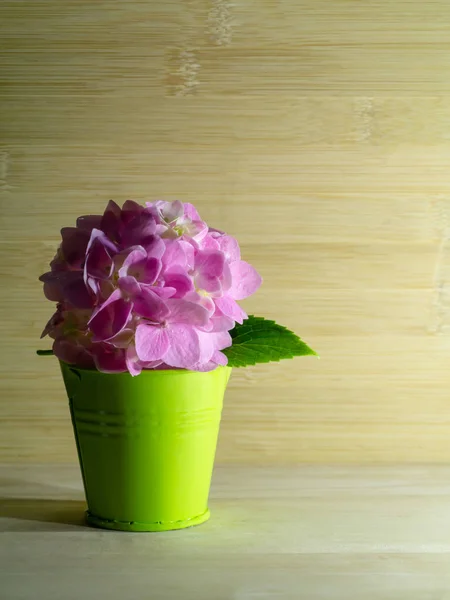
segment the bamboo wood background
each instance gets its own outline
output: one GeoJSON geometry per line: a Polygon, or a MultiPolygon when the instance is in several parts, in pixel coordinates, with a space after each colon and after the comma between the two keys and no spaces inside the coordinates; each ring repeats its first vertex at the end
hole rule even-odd
{"type": "Polygon", "coordinates": [[[55,359],[35,357],[39,335],[52,310],[37,280],[54,254],[61,226],[71,225],[77,215],[102,210],[108,200],[176,198],[195,203],[207,221],[239,238],[244,256],[260,270],[265,282],[259,293],[244,304],[248,311],[274,318],[300,333],[321,355],[321,360],[302,359],[234,372],[227,396],[217,460],[224,462],[446,462],[450,460],[450,4],[446,1],[228,0],[120,0],[4,0],[0,5],[2,61],[0,78],[1,344],[0,460],[7,461],[76,461],[65,395],[55,359]]]}

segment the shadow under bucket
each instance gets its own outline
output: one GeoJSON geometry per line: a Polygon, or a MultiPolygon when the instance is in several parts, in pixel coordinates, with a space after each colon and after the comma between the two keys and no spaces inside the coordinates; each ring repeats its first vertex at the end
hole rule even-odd
{"type": "Polygon", "coordinates": [[[208,498],[221,416],[223,397],[232,369],[224,366],[205,373],[180,370],[148,370],[133,378],[129,373],[108,374],[69,365],[60,361],[61,369],[69,400],[72,420],[88,507],[87,518],[89,523],[103,528],[131,531],[159,531],[185,528],[202,523],[209,518],[208,498]]]}

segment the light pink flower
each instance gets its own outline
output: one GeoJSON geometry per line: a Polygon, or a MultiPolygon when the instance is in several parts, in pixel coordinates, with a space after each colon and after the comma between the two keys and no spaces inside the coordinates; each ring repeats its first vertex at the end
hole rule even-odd
{"type": "Polygon", "coordinates": [[[127,371],[135,377],[144,369],[187,369],[205,371],[227,363],[223,350],[231,344],[230,330],[248,316],[237,303],[257,290],[262,280],[251,265],[242,260],[238,243],[234,238],[217,229],[208,228],[193,205],[188,203],[156,201],[143,206],[132,200],[127,200],[121,207],[113,201],[109,202],[103,215],[85,215],[78,218],[75,226],[61,229],[62,242],[51,264],[51,270],[41,276],[46,297],[57,304],[57,309],[42,333],[54,338],[54,352],[63,361],[112,373],[127,371]]]}

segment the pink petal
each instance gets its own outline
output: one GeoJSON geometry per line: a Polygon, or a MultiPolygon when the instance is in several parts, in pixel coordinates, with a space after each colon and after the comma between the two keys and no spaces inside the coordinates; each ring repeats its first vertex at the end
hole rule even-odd
{"type": "Polygon", "coordinates": [[[234,300],[240,300],[246,298],[255,292],[260,286],[262,282],[261,276],[257,272],[251,265],[244,261],[236,261],[230,264],[230,269],[232,277],[232,284],[228,293],[234,300]]]}
{"type": "Polygon", "coordinates": [[[140,360],[145,361],[152,361],[161,360],[167,351],[170,343],[167,328],[146,324],[141,324],[136,327],[135,342],[136,352],[140,360]]]}
{"type": "Polygon", "coordinates": [[[188,233],[196,242],[200,243],[206,236],[208,232],[208,227],[205,222],[199,221],[194,221],[187,227],[188,233]]]}
{"type": "Polygon", "coordinates": [[[214,276],[210,276],[205,273],[201,273],[195,277],[195,283],[196,287],[200,290],[204,290],[210,294],[217,295],[221,295],[222,290],[222,286],[219,278],[214,276]]]}
{"type": "Polygon", "coordinates": [[[224,265],[224,269],[222,275],[220,279],[222,287],[222,291],[223,293],[227,293],[231,287],[232,283],[232,277],[230,268],[229,263],[226,262],[224,265]]]}
{"type": "Polygon", "coordinates": [[[181,299],[173,299],[171,298],[166,301],[167,308],[171,311],[166,321],[173,323],[184,324],[194,326],[205,326],[209,319],[209,313],[203,306],[181,299]]]}
{"type": "Polygon", "coordinates": [[[200,245],[202,250],[210,250],[217,251],[221,250],[221,249],[216,239],[209,234],[207,234],[201,241],[200,245]]]}
{"type": "Polygon", "coordinates": [[[167,330],[169,341],[169,346],[167,351],[164,355],[163,359],[165,363],[173,367],[183,368],[188,369],[200,360],[200,345],[198,333],[194,328],[188,325],[176,324],[170,324],[167,330]]]}
{"type": "Polygon", "coordinates": [[[216,238],[216,240],[220,249],[225,255],[227,261],[230,262],[240,260],[240,250],[239,245],[237,241],[234,237],[227,235],[221,236],[216,238]]]}
{"type": "Polygon", "coordinates": [[[158,296],[164,300],[165,300],[174,296],[176,292],[176,289],[171,287],[170,287],[151,286],[152,291],[158,295],[158,296]]]}
{"type": "Polygon", "coordinates": [[[168,271],[164,272],[164,285],[171,288],[174,288],[176,291],[173,297],[176,298],[181,298],[194,289],[194,286],[192,280],[183,268],[175,266],[168,271]]]}
{"type": "Polygon", "coordinates": [[[186,269],[187,263],[187,259],[186,250],[184,244],[180,243],[180,239],[168,240],[164,240],[165,247],[165,251],[162,257],[162,262],[165,269],[169,268],[173,268],[175,266],[179,266],[186,269]]]}
{"type": "Polygon", "coordinates": [[[125,328],[130,316],[132,308],[131,303],[121,298],[109,303],[105,303],[97,313],[93,316],[89,322],[89,327],[93,335],[93,342],[106,341],[112,338],[125,328]]]}
{"type": "Polygon", "coordinates": [[[228,317],[241,324],[243,323],[243,320],[247,318],[247,314],[243,310],[237,303],[235,300],[228,296],[222,296],[224,297],[215,298],[214,300],[216,305],[221,311],[224,315],[228,317]]]}
{"type": "Polygon", "coordinates": [[[206,363],[202,363],[200,362],[195,364],[190,367],[190,370],[198,372],[208,372],[216,369],[218,365],[213,361],[212,360],[206,363]]]}
{"type": "MultiPolygon", "coordinates": [[[[210,318],[216,311],[216,307],[212,298],[206,295],[201,295],[195,291],[191,291],[183,299],[189,302],[193,302],[193,303],[201,305],[204,309],[208,310],[207,311],[210,318]]],[[[213,326],[211,325],[209,329],[213,326]]]]}
{"type": "Polygon", "coordinates": [[[165,245],[163,240],[159,236],[155,235],[151,235],[146,238],[142,243],[142,244],[146,251],[148,256],[156,258],[161,259],[165,251],[165,245]]]}
{"type": "Polygon", "coordinates": [[[224,315],[214,315],[210,320],[212,325],[211,332],[218,332],[227,331],[232,330],[235,324],[235,321],[229,317],[224,315]]]}
{"type": "Polygon", "coordinates": [[[118,373],[127,371],[126,354],[126,350],[115,348],[108,344],[95,344],[92,349],[96,368],[100,371],[106,373],[118,373]]]}
{"type": "Polygon", "coordinates": [[[226,366],[228,364],[228,360],[227,356],[218,350],[216,350],[213,355],[212,360],[214,362],[218,365],[222,366],[226,366]]]}
{"type": "Polygon", "coordinates": [[[195,270],[198,274],[210,277],[220,277],[223,271],[225,260],[225,256],[221,251],[207,250],[199,250],[195,256],[195,270]]]}
{"type": "Polygon", "coordinates": [[[133,296],[133,304],[134,312],[138,315],[158,323],[164,321],[169,316],[170,311],[165,301],[158,296],[158,295],[148,288],[142,287],[139,293],[133,296]]]}
{"type": "Polygon", "coordinates": [[[199,339],[200,347],[200,357],[198,362],[202,364],[202,363],[206,363],[210,361],[214,353],[215,349],[214,344],[214,340],[210,333],[204,332],[199,330],[197,333],[199,339]]]}
{"type": "Polygon", "coordinates": [[[213,343],[216,350],[222,350],[232,345],[232,340],[231,336],[228,331],[220,331],[218,332],[212,332],[208,335],[210,335],[213,343]]]}
{"type": "Polygon", "coordinates": [[[112,345],[117,348],[128,348],[130,345],[134,337],[134,331],[131,329],[125,328],[117,334],[108,340],[108,343],[112,345]]]}
{"type": "Polygon", "coordinates": [[[192,221],[201,221],[200,215],[199,214],[195,208],[191,203],[184,203],[184,216],[191,220],[192,221]]]}
{"type": "Polygon", "coordinates": [[[178,200],[173,202],[161,201],[156,202],[156,206],[160,211],[164,219],[167,223],[171,223],[175,221],[184,215],[184,207],[181,201],[178,200]]]}
{"type": "Polygon", "coordinates": [[[136,376],[140,374],[142,370],[142,362],[139,358],[136,351],[135,346],[132,344],[127,348],[125,357],[126,361],[126,365],[128,370],[132,376],[136,376]]]}
{"type": "Polygon", "coordinates": [[[181,238],[178,242],[179,246],[183,248],[185,252],[186,256],[187,265],[186,265],[188,269],[193,269],[195,262],[195,249],[193,240],[186,241],[181,238]]]}

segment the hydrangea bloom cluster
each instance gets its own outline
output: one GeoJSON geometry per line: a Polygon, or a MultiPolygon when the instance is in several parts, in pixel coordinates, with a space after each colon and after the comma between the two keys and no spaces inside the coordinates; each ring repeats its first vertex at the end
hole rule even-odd
{"type": "Polygon", "coordinates": [[[261,285],[261,278],[252,266],[241,259],[239,245],[233,237],[205,225],[192,203],[156,201],[143,206],[128,199],[121,208],[113,201],[109,202],[103,215],[79,216],[75,226],[61,229],[62,241],[56,255],[50,264],[51,270],[40,277],[47,298],[57,303],[57,308],[41,335],[54,338],[53,349],[56,356],[66,362],[108,373],[128,371],[137,376],[143,369],[179,368],[206,372],[227,363],[227,357],[220,351],[231,345],[230,330],[248,316],[236,302],[252,294],[261,285]]]}

